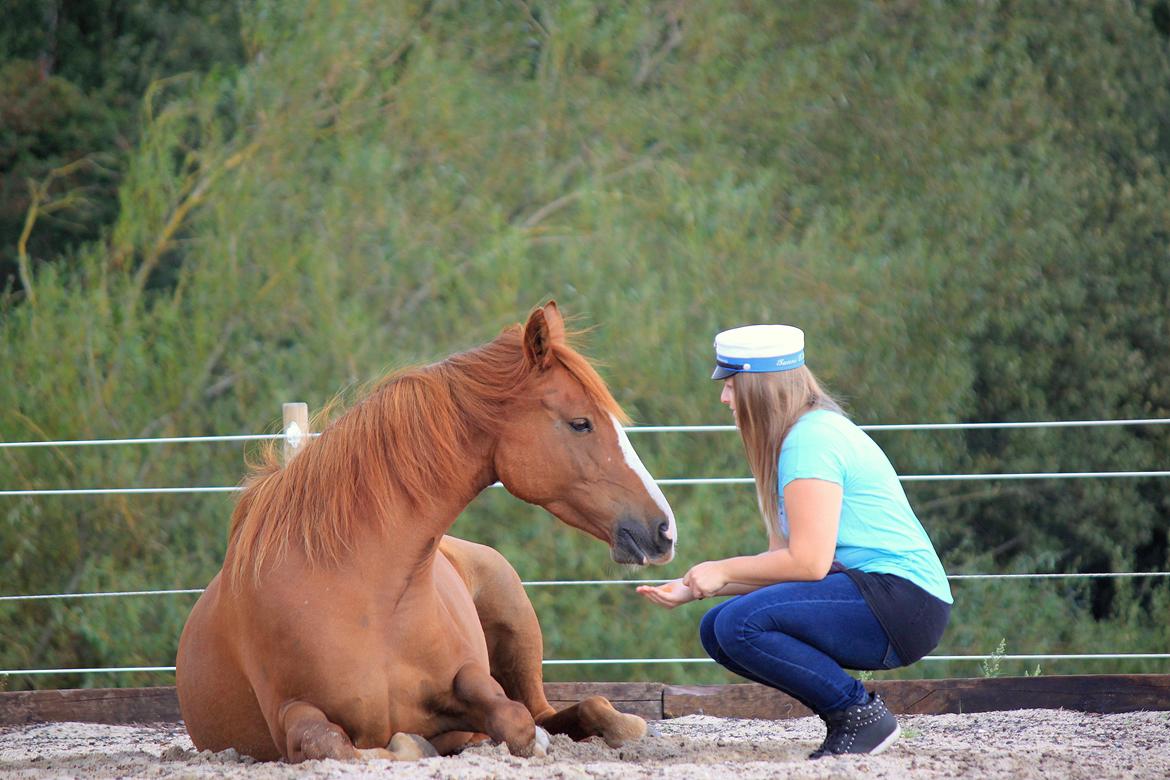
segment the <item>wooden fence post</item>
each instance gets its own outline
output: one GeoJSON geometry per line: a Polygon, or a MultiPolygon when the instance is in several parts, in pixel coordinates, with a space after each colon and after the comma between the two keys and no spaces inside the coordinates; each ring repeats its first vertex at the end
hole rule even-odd
{"type": "Polygon", "coordinates": [[[283,403],[283,432],[285,436],[283,448],[283,457],[286,464],[298,452],[300,447],[305,443],[310,432],[307,404],[301,402],[283,403]]]}

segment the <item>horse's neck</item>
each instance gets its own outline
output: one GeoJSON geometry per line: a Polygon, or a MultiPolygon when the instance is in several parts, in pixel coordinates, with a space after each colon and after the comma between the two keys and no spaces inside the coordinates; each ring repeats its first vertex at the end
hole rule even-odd
{"type": "Polygon", "coordinates": [[[491,443],[484,437],[468,443],[463,452],[464,464],[456,471],[460,476],[439,488],[442,494],[433,496],[423,505],[411,505],[403,499],[392,511],[393,516],[378,526],[379,538],[370,540],[372,547],[378,549],[381,556],[379,566],[385,570],[388,561],[392,561],[394,569],[412,576],[431,565],[440,539],[454,523],[458,516],[477,495],[497,480],[491,458],[491,443]]]}

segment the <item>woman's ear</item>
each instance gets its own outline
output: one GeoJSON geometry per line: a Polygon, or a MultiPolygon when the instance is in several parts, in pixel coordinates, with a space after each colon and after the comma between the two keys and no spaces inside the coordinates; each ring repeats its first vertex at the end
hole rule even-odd
{"type": "Polygon", "coordinates": [[[553,359],[553,344],[558,340],[563,340],[564,336],[563,321],[555,303],[551,301],[543,307],[535,309],[531,314],[524,328],[523,339],[523,348],[525,356],[530,363],[541,370],[548,369],[553,359]]]}

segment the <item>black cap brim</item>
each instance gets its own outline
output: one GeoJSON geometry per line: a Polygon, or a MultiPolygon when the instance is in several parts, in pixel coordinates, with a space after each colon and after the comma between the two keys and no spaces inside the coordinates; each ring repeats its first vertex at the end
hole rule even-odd
{"type": "Polygon", "coordinates": [[[740,372],[734,369],[728,368],[718,364],[711,376],[711,380],[723,380],[740,372]]]}

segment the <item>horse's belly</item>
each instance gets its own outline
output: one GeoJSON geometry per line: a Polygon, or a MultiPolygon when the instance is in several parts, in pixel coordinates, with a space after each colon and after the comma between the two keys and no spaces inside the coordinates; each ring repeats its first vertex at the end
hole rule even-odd
{"type": "MultiPolygon", "coordinates": [[[[349,734],[358,748],[384,746],[396,731],[432,736],[453,729],[443,713],[452,711],[452,683],[460,668],[471,662],[489,668],[486,644],[470,592],[445,557],[436,555],[432,586],[413,588],[397,600],[373,597],[365,583],[338,582],[338,578],[319,582],[312,576],[295,580],[268,579],[262,588],[220,589],[217,598],[197,605],[189,621],[180,650],[180,701],[197,746],[235,747],[243,752],[244,746],[227,732],[246,730],[248,743],[266,740],[271,745],[268,719],[274,719],[285,702],[296,699],[315,705],[349,734]],[[209,686],[198,681],[219,679],[209,686]]],[[[278,741],[283,730],[272,723],[278,741]]],[[[259,750],[250,744],[250,755],[259,750]]]]}
{"type": "Polygon", "coordinates": [[[259,704],[244,672],[238,665],[227,643],[230,630],[222,624],[223,615],[216,607],[218,599],[218,576],[210,584],[192,610],[181,635],[176,664],[176,687],[182,717],[194,745],[201,750],[221,751],[230,747],[259,760],[274,760],[280,757],[259,704]]]}

